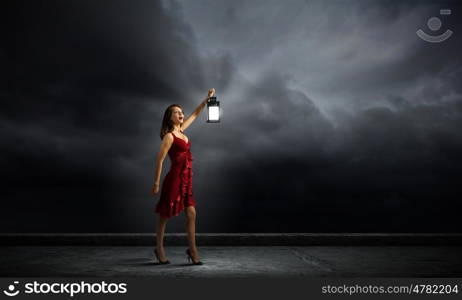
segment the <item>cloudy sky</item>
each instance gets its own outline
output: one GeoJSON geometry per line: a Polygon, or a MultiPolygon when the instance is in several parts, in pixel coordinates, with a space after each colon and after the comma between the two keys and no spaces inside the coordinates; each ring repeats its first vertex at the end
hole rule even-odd
{"type": "MultiPolygon", "coordinates": [[[[462,73],[461,4],[454,1],[279,1],[261,0],[69,1],[29,1],[12,2],[1,11],[8,11],[8,26],[1,28],[4,41],[0,49],[2,68],[0,127],[1,134],[0,171],[2,192],[1,227],[3,232],[152,232],[155,222],[154,206],[158,198],[149,195],[154,173],[156,155],[160,145],[159,130],[165,108],[174,102],[182,105],[187,115],[193,111],[210,88],[214,87],[221,102],[222,120],[220,124],[207,124],[205,111],[186,132],[192,144],[195,195],[197,203],[197,232],[455,232],[462,224],[458,215],[462,204],[457,200],[458,184],[462,167],[462,73]],[[454,35],[442,43],[427,43],[415,34],[419,28],[435,36],[451,29],[454,35]],[[426,26],[430,17],[438,17],[442,22],[441,28],[433,32],[426,26]],[[451,9],[451,15],[440,15],[440,9],[451,9]]],[[[183,215],[169,221],[167,232],[183,232],[185,219],[183,215]]],[[[168,158],[162,174],[163,179],[169,167],[168,158]]]]}

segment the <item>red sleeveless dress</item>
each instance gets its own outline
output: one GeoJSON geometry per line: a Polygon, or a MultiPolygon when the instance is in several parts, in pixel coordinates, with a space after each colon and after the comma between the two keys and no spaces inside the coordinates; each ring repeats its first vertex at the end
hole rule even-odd
{"type": "Polygon", "coordinates": [[[155,208],[155,212],[159,213],[162,216],[168,218],[176,216],[188,206],[195,206],[195,201],[192,189],[192,161],[193,159],[190,150],[191,143],[189,139],[187,144],[184,140],[177,137],[171,132],[174,138],[174,140],[168,152],[171,162],[171,166],[169,171],[166,175],[162,184],[160,197],[155,208]]]}

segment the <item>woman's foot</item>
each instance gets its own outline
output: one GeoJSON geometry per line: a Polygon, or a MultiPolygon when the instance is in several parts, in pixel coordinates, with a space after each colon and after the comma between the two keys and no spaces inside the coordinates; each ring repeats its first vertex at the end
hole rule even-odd
{"type": "Polygon", "coordinates": [[[154,253],[157,259],[160,264],[166,264],[170,263],[169,260],[166,259],[165,252],[163,248],[158,248],[160,249],[155,248],[154,253]]]}
{"type": "Polygon", "coordinates": [[[188,261],[191,260],[194,265],[201,265],[203,264],[200,260],[199,258],[197,249],[191,250],[189,248],[185,250],[188,257],[188,261]]]}

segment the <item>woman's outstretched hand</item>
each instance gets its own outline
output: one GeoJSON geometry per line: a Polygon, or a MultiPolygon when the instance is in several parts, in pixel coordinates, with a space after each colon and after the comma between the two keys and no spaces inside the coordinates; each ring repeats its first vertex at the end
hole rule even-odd
{"type": "Polygon", "coordinates": [[[209,90],[208,93],[208,97],[213,97],[215,94],[215,89],[213,88],[209,90]]]}

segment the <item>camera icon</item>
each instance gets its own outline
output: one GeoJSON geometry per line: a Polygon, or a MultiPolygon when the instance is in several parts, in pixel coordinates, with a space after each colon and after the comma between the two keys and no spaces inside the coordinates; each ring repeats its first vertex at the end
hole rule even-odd
{"type": "MultiPolygon", "coordinates": [[[[448,39],[453,33],[454,32],[448,29],[445,32],[441,34],[436,36],[427,34],[421,29],[420,29],[416,31],[417,36],[418,36],[423,40],[427,42],[435,43],[439,43],[444,41],[448,39]]],[[[441,20],[437,17],[432,17],[427,21],[427,25],[430,30],[435,31],[436,31],[440,29],[442,24],[441,20]]],[[[440,11],[440,15],[451,15],[451,10],[449,9],[441,9],[440,11]]]]}
{"type": "Polygon", "coordinates": [[[15,292],[15,285],[20,283],[18,282],[20,281],[14,281],[14,284],[10,284],[8,287],[8,289],[3,291],[5,295],[10,296],[10,297],[13,296],[17,296],[19,294],[19,290],[16,290],[15,292]]]}

